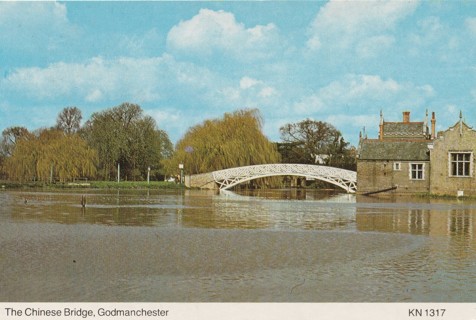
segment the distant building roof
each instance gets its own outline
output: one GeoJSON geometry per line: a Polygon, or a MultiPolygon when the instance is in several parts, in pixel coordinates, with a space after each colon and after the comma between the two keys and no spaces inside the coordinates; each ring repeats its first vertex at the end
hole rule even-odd
{"type": "Polygon", "coordinates": [[[422,122],[383,122],[383,139],[426,139],[428,133],[425,124],[422,122]]]}
{"type": "Polygon", "coordinates": [[[362,139],[359,148],[359,160],[381,160],[404,161],[429,161],[428,141],[384,141],[369,139],[362,139]]]}

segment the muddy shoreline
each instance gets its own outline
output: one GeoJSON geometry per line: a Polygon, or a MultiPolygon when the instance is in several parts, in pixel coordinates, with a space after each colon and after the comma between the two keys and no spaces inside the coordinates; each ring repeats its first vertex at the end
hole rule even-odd
{"type": "Polygon", "coordinates": [[[128,227],[88,225],[66,225],[50,223],[4,223],[0,225],[1,267],[1,301],[131,301],[149,301],[196,302],[219,301],[227,302],[240,301],[312,301],[317,298],[307,294],[299,295],[297,290],[313,288],[318,291],[329,284],[309,280],[302,285],[300,275],[309,278],[316,277],[325,269],[331,277],[339,268],[358,276],[360,268],[365,265],[403,256],[423,245],[425,241],[423,237],[397,234],[320,231],[304,231],[189,229],[184,228],[168,229],[153,227],[128,227]]]}

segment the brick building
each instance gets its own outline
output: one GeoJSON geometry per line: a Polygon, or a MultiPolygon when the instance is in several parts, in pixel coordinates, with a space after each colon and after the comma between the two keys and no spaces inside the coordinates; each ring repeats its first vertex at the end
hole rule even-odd
{"type": "Polygon", "coordinates": [[[358,193],[362,194],[378,192],[384,190],[391,193],[404,194],[472,195],[476,195],[476,179],[474,173],[474,152],[476,148],[476,132],[462,121],[462,115],[456,124],[445,131],[435,134],[436,126],[436,120],[434,112],[429,124],[427,113],[423,122],[414,122],[410,121],[410,112],[403,112],[403,122],[385,122],[382,113],[380,117],[379,134],[378,139],[370,139],[361,135],[358,148],[357,171],[358,193]]]}

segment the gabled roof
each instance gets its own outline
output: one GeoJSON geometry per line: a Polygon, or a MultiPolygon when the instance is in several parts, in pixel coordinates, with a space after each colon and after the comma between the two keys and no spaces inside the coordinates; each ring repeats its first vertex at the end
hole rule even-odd
{"type": "Polygon", "coordinates": [[[448,133],[453,132],[475,132],[475,130],[464,122],[462,120],[455,123],[455,124],[444,131],[442,131],[438,132],[438,137],[439,137],[448,133]]]}
{"type": "Polygon", "coordinates": [[[360,141],[359,160],[380,160],[403,161],[429,161],[428,141],[385,141],[369,139],[364,139],[360,141]]]}

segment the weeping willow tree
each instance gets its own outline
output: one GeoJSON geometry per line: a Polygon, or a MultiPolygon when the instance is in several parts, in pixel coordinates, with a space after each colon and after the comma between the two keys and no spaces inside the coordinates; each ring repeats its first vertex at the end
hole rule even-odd
{"type": "Polygon", "coordinates": [[[61,131],[46,129],[38,132],[33,138],[21,140],[17,142],[11,157],[6,160],[6,169],[11,180],[28,181],[34,180],[46,182],[50,180],[53,176],[63,182],[70,181],[79,177],[92,177],[96,174],[97,156],[97,152],[89,147],[85,141],[76,134],[65,134],[61,131]]]}
{"type": "Polygon", "coordinates": [[[166,162],[169,172],[176,172],[179,164],[183,163],[187,174],[196,174],[234,167],[279,162],[280,157],[275,145],[269,141],[262,131],[262,119],[257,109],[247,109],[224,114],[223,118],[203,121],[204,122],[189,129],[181,140],[177,143],[174,157],[166,162]]]}

